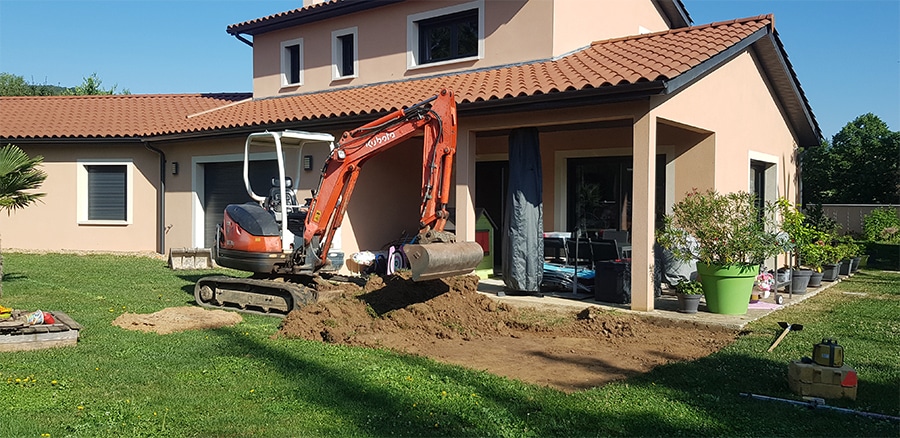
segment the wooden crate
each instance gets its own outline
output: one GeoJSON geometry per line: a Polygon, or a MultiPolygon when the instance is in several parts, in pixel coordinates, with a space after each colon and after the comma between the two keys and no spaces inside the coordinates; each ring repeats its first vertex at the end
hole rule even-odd
{"type": "Polygon", "coordinates": [[[0,332],[0,352],[11,351],[24,351],[76,345],[82,326],[66,314],[58,311],[46,312],[51,313],[55,320],[54,324],[27,325],[22,327],[7,328],[0,332]]]}

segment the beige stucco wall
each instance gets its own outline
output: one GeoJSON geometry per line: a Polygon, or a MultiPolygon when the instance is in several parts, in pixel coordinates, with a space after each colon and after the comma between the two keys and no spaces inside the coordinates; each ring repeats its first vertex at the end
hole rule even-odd
{"type": "Polygon", "coordinates": [[[253,58],[254,76],[254,97],[315,91],[331,87],[352,86],[388,81],[551,58],[584,47],[597,40],[638,34],[641,26],[651,31],[666,30],[667,24],[650,0],[484,0],[484,53],[481,59],[462,61],[431,67],[407,68],[407,16],[463,4],[479,5],[481,0],[469,1],[436,1],[410,1],[256,36],[254,40],[253,58]],[[359,64],[356,78],[332,80],[332,32],[357,27],[359,64]],[[281,42],[303,38],[303,85],[281,88],[281,42]]]}
{"type": "Polygon", "coordinates": [[[667,99],[657,102],[654,112],[658,117],[699,129],[697,137],[699,147],[684,151],[675,162],[675,172],[678,188],[675,199],[679,199],[692,187],[705,188],[706,184],[688,187],[685,181],[708,183],[708,176],[698,176],[707,172],[713,176],[712,187],[722,192],[750,190],[750,159],[770,162],[777,166],[777,183],[779,196],[797,196],[795,164],[793,158],[796,140],[774,96],[765,80],[753,55],[745,50],[729,62],[711,72],[683,90],[667,99]],[[703,131],[715,134],[702,135],[703,131]]]}
{"type": "Polygon", "coordinates": [[[651,1],[621,0],[554,0],[553,5],[553,43],[552,56],[559,56],[583,47],[594,41],[667,30],[669,26],[664,17],[651,1]]]}
{"type": "Polygon", "coordinates": [[[156,199],[159,164],[158,155],[146,149],[139,143],[87,143],[81,144],[58,145],[46,144],[36,144],[18,145],[30,156],[42,155],[44,159],[42,168],[48,176],[38,192],[47,193],[39,202],[9,215],[0,215],[0,235],[3,247],[8,249],[57,250],[152,251],[156,250],[157,203],[156,199]],[[78,213],[79,195],[78,160],[102,160],[131,161],[133,169],[132,176],[132,220],[126,224],[107,225],[79,223],[78,213]]]}

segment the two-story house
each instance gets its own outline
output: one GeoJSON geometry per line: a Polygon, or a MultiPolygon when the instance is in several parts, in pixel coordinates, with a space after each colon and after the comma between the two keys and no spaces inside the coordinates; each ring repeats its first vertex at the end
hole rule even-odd
{"type": "MultiPolygon", "coordinates": [[[[228,33],[253,48],[253,94],[223,94],[0,98],[0,139],[45,157],[45,202],[0,219],[4,247],[47,250],[66,249],[129,251],[211,246],[224,205],[247,200],[240,171],[244,140],[251,131],[289,129],[330,132],[338,136],[389,111],[416,103],[445,88],[455,92],[458,104],[458,141],[453,194],[456,233],[462,240],[475,240],[475,208],[484,208],[499,225],[505,215],[508,175],[522,165],[509,154],[528,147],[538,157],[544,231],[618,229],[631,233],[633,309],[653,309],[652,250],[655,229],[663,214],[691,188],[754,191],[766,199],[797,197],[797,149],[819,144],[820,131],[769,15],[694,26],[681,0],[487,0],[449,1],[393,0],[306,1],[302,8],[227,26],[228,33]],[[518,128],[528,128],[534,140],[523,144],[509,141],[518,128]]],[[[417,228],[422,140],[404,143],[371,160],[361,176],[340,233],[344,253],[378,248],[417,228]]],[[[299,177],[300,198],[316,186],[326,148],[309,151],[308,166],[290,171],[299,177]]],[[[272,169],[273,155],[253,155],[258,169],[272,169]]]]}

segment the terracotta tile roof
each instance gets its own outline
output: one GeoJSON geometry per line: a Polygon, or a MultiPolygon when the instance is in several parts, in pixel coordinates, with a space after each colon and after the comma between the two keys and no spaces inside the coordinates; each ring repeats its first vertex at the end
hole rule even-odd
{"type": "MultiPolygon", "coordinates": [[[[200,135],[204,132],[226,129],[245,129],[391,111],[422,100],[445,88],[455,91],[461,111],[485,101],[498,101],[537,96],[552,97],[561,93],[576,93],[584,91],[625,90],[653,84],[659,93],[672,78],[685,78],[701,70],[698,66],[747,41],[748,36],[772,33],[773,16],[765,15],[649,34],[595,42],[589,47],[559,59],[355,87],[328,90],[320,92],[252,100],[231,104],[247,95],[104,96],[77,98],[0,98],[0,138],[157,136],[164,135],[200,135]]],[[[797,106],[811,113],[801,89],[797,106]]],[[[795,74],[791,71],[784,76],[796,83],[795,74]]],[[[807,130],[819,131],[817,125],[807,130]]]]}
{"type": "Polygon", "coordinates": [[[443,88],[454,90],[460,104],[610,87],[626,86],[654,81],[665,81],[681,75],[751,35],[770,26],[774,20],[771,15],[754,17],[597,42],[585,49],[559,59],[350,88],[256,100],[195,117],[183,124],[163,127],[157,134],[164,134],[257,126],[390,111],[423,100],[443,88]]]}
{"type": "Polygon", "coordinates": [[[159,131],[160,126],[183,123],[186,116],[251,98],[251,93],[222,93],[218,94],[127,95],[83,96],[0,97],[0,136],[8,139],[23,138],[114,138],[147,136],[159,131]]]}

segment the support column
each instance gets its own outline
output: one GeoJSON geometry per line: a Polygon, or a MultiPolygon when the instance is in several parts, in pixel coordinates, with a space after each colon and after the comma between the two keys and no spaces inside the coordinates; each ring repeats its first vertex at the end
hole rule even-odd
{"type": "Polygon", "coordinates": [[[475,241],[475,233],[476,221],[474,207],[475,170],[475,153],[476,137],[475,133],[468,130],[459,129],[457,143],[457,151],[455,159],[455,185],[454,189],[455,199],[455,216],[456,236],[458,241],[475,241]]]}
{"type": "Polygon", "coordinates": [[[632,234],[631,287],[632,298],[631,309],[641,311],[653,311],[655,298],[653,275],[653,245],[655,241],[655,174],[657,139],[656,129],[657,123],[652,111],[648,110],[636,113],[633,122],[633,189],[632,234]]]}

